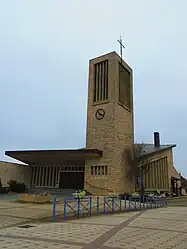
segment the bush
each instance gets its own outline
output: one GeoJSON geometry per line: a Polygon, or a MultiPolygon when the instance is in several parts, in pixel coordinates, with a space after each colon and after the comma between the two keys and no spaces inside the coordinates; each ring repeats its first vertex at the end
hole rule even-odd
{"type": "Polygon", "coordinates": [[[10,190],[6,187],[1,187],[0,190],[0,194],[7,194],[9,191],[10,190]]]}
{"type": "Polygon", "coordinates": [[[26,187],[24,183],[11,180],[11,181],[8,182],[8,184],[10,187],[11,192],[21,193],[25,193],[26,189],[26,187]]]}
{"type": "Polygon", "coordinates": [[[0,177],[0,190],[2,187],[2,182],[0,177]]]}
{"type": "Polygon", "coordinates": [[[129,200],[129,197],[131,197],[131,195],[125,192],[126,193],[123,193],[119,194],[119,197],[123,200],[125,200],[126,197],[126,200],[129,200]]]}

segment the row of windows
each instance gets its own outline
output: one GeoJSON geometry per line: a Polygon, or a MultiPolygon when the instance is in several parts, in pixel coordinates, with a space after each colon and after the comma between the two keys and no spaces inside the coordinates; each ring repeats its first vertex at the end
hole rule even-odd
{"type": "MultiPolygon", "coordinates": [[[[85,166],[83,165],[69,165],[59,166],[53,165],[52,168],[58,168],[62,171],[85,171],[85,166]]],[[[50,167],[51,169],[51,165],[47,166],[46,164],[45,166],[39,165],[37,166],[33,165],[33,167],[46,167],[44,168],[50,167]]]]}
{"type": "Polygon", "coordinates": [[[63,171],[85,171],[85,167],[83,166],[78,166],[74,165],[76,166],[62,166],[61,169],[63,171]]]}
{"type": "Polygon", "coordinates": [[[91,166],[91,174],[94,175],[107,175],[108,173],[108,166],[91,166]]]}

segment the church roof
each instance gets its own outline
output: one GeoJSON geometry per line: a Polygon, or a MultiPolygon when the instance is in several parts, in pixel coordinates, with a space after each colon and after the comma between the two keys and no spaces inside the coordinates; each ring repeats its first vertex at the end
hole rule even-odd
{"type": "Polygon", "coordinates": [[[90,159],[101,157],[102,157],[103,152],[101,150],[95,149],[89,149],[83,148],[85,149],[80,149],[60,150],[30,150],[10,151],[6,151],[4,154],[8,156],[24,163],[32,165],[37,164],[57,164],[62,163],[64,164],[69,163],[67,164],[73,163],[71,164],[78,163],[82,164],[81,163],[85,162],[85,160],[90,159]]]}
{"type": "MultiPolygon", "coordinates": [[[[50,164],[69,163],[83,163],[86,161],[85,160],[102,157],[103,153],[102,151],[97,149],[93,149],[81,148],[81,149],[59,150],[30,150],[10,151],[6,151],[5,154],[6,155],[21,162],[32,165],[33,164],[50,164]]],[[[159,147],[155,147],[154,144],[136,144],[142,146],[142,151],[140,157],[146,157],[156,153],[176,147],[177,146],[173,144],[167,145],[160,145],[159,147]]]]}
{"type": "Polygon", "coordinates": [[[140,157],[144,157],[149,156],[152,154],[159,153],[161,151],[162,151],[174,148],[175,147],[177,146],[175,144],[161,145],[159,147],[155,147],[155,145],[153,144],[136,144],[142,146],[143,146],[142,151],[140,157]]]}

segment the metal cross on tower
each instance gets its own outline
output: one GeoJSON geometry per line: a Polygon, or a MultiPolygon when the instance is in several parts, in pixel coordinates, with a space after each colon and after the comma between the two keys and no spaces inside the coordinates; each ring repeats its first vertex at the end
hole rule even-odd
{"type": "Polygon", "coordinates": [[[116,40],[119,42],[120,46],[120,51],[121,61],[121,65],[122,63],[122,56],[123,48],[125,48],[124,44],[123,46],[121,35],[120,38],[120,40],[116,40]]]}

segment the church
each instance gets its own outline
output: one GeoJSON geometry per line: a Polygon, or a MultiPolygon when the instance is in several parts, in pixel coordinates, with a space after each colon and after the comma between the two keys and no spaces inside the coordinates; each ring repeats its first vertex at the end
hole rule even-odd
{"type": "MultiPolygon", "coordinates": [[[[133,193],[135,190],[135,182],[132,176],[130,177],[128,173],[132,166],[126,152],[134,146],[139,146],[134,143],[134,119],[133,96],[133,72],[130,66],[115,52],[111,52],[90,60],[89,63],[89,72],[87,114],[87,123],[86,144],[85,148],[70,150],[47,150],[5,151],[6,155],[25,164],[25,165],[2,162],[0,164],[1,181],[16,180],[23,180],[29,188],[52,189],[84,189],[94,195],[102,195],[128,193],[133,193]]],[[[153,144],[141,144],[141,151],[138,156],[139,162],[139,166],[142,170],[142,179],[143,185],[146,190],[155,190],[176,192],[180,184],[180,177],[175,168],[173,162],[173,148],[177,146],[174,144],[168,144],[164,145],[160,144],[160,137],[158,132],[153,132],[153,144]]]]}

